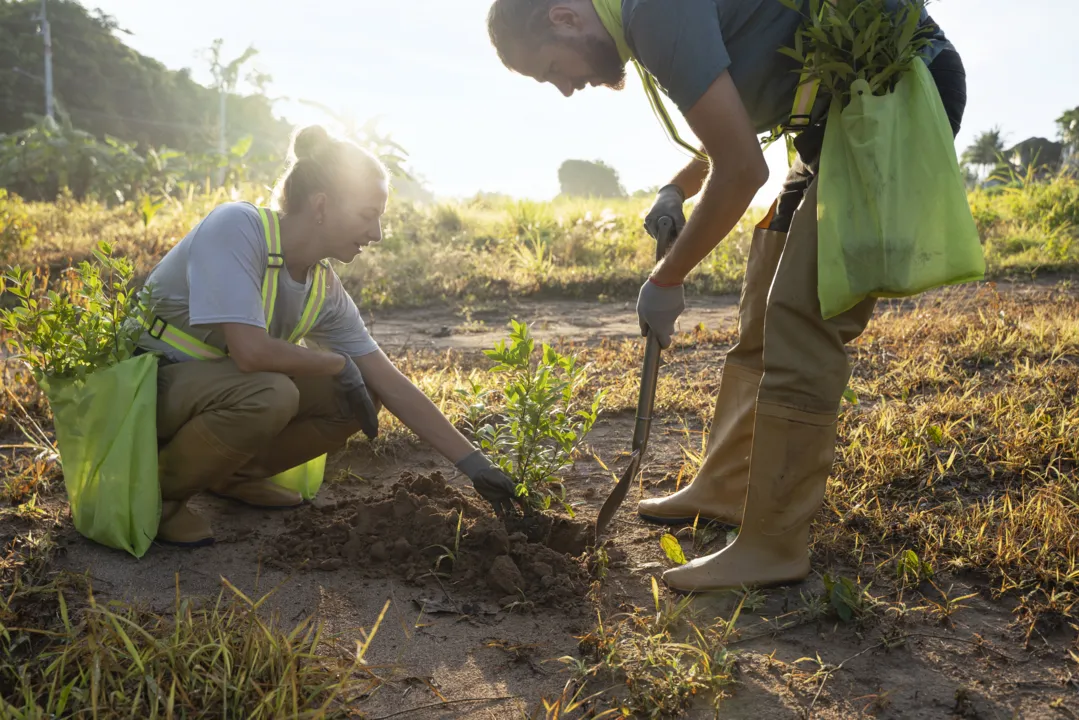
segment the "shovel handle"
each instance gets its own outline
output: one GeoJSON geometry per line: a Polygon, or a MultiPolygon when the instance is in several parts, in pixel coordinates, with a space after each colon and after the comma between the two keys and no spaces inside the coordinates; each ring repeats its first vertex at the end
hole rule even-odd
{"type": "MultiPolygon", "coordinates": [[[[632,446],[632,450],[640,450],[640,455],[644,454],[649,434],[654,402],[661,348],[654,332],[650,328],[647,335],[632,446]]],[[[656,257],[658,262],[665,256],[673,242],[674,219],[669,216],[661,216],[658,222],[658,231],[656,241],[656,257]]]]}
{"type": "MultiPolygon", "coordinates": [[[[647,445],[653,411],[661,348],[654,332],[650,329],[647,333],[639,396],[635,422],[630,463],[599,511],[595,525],[594,542],[598,547],[600,537],[627,494],[630,483],[637,476],[647,445]]],[[[663,258],[673,242],[674,220],[668,216],[662,216],[658,221],[657,253],[657,262],[663,258]]]]}

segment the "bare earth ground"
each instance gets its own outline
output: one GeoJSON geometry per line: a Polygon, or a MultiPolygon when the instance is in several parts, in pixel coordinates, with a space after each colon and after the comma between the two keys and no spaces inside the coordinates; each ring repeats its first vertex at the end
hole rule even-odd
{"type": "MultiPolygon", "coordinates": [[[[98,598],[138,599],[163,612],[173,605],[177,575],[183,593],[216,597],[223,577],[252,597],[279,586],[270,603],[287,623],[314,612],[347,645],[372,625],[388,600],[390,607],[367,656],[388,682],[357,707],[371,718],[513,718],[535,711],[543,697],[557,698],[568,677],[557,657],[579,656],[577,636],[587,633],[597,621],[592,606],[579,594],[559,592],[576,583],[586,590],[588,577],[569,560],[536,569],[510,549],[531,592],[508,598],[481,547],[470,549],[466,537],[460,562],[475,551],[478,565],[442,581],[422,573],[422,547],[446,541],[445,524],[456,520],[451,511],[475,512],[476,498],[467,481],[435,453],[419,444],[379,458],[359,440],[333,458],[328,481],[310,507],[284,512],[259,511],[214,498],[200,498],[195,505],[212,519],[219,536],[215,547],[191,551],[154,546],[142,560],[92,544],[67,527],[60,564],[69,570],[88,573],[98,598]],[[419,493],[391,488],[403,478],[429,477],[439,471],[460,496],[433,483],[429,500],[442,502],[443,515],[429,519],[441,528],[404,546],[396,539],[416,531],[406,507],[419,493]],[[383,523],[365,536],[364,516],[383,523]],[[370,541],[387,540],[376,553],[370,541]]],[[[981,593],[953,616],[951,625],[915,625],[904,641],[885,650],[879,632],[827,621],[811,622],[777,632],[769,621],[801,602],[799,593],[821,588],[819,575],[801,585],[766,592],[761,603],[743,612],[731,649],[738,653],[736,680],[722,706],[725,716],[744,718],[953,718],[1077,718],[1079,703],[1074,685],[1070,687],[1053,637],[1025,645],[1006,604],[990,602],[982,581],[961,576],[945,577],[955,594],[981,593]],[[821,678],[800,658],[817,655],[835,670],[821,678]]],[[[505,336],[508,317],[533,322],[536,338],[587,341],[638,336],[632,304],[549,301],[494,308],[463,318],[446,308],[365,314],[373,333],[391,356],[409,348],[478,350],[505,336]]],[[[632,489],[610,530],[615,548],[604,591],[609,608],[622,602],[651,607],[650,578],[669,566],[657,542],[664,530],[638,521],[634,511],[638,498],[671,492],[685,437],[679,418],[667,417],[654,426],[641,489],[632,489]]],[[[613,483],[612,475],[586,454],[565,479],[580,518],[590,524],[613,483]]],[[[623,468],[632,433],[632,414],[605,415],[588,439],[593,449],[616,474],[623,468]]],[[[692,299],[680,327],[732,328],[736,323],[736,298],[692,299]]],[[[702,611],[729,617],[739,597],[734,594],[696,599],[702,611]]],[[[480,537],[487,544],[531,542],[535,537],[506,538],[493,531],[480,537]]],[[[814,557],[814,569],[856,576],[859,568],[829,568],[825,558],[814,557]]],[[[686,717],[712,717],[711,710],[700,709],[686,717]]],[[[718,374],[724,351],[713,352],[718,374]]],[[[606,689],[590,683],[588,693],[606,689]]]]}

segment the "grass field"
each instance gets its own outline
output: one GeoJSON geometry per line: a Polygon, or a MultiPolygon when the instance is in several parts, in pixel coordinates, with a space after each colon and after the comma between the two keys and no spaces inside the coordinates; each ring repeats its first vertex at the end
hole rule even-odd
{"type": "MultiPolygon", "coordinates": [[[[316,547],[307,565],[279,566],[268,548],[299,546],[304,523],[380,502],[404,473],[443,472],[459,489],[467,485],[393,420],[375,444],[357,438],[331,461],[332,481],[296,520],[208,505],[216,525],[229,526],[225,542],[195,553],[155,548],[142,561],[94,547],[71,528],[45,399],[13,361],[4,364],[0,492],[0,718],[215,717],[711,717],[713,708],[735,717],[1079,717],[1079,289],[1079,182],[1062,178],[1049,183],[973,194],[970,201],[986,248],[991,280],[882,304],[868,331],[850,347],[854,373],[840,419],[840,447],[824,506],[813,525],[813,577],[796,587],[682,599],[651,581],[673,562],[660,546],[663,530],[634,520],[639,497],[666,494],[693,477],[700,458],[724,355],[735,339],[735,300],[754,217],[750,217],[694,272],[688,311],[661,373],[653,438],[641,485],[630,492],[606,550],[577,558],[588,591],[548,606],[538,593],[502,603],[451,571],[416,580],[370,558],[360,565],[316,547]]],[[[463,429],[467,413],[456,392],[470,384],[497,390],[501,378],[481,351],[491,333],[505,335],[509,318],[532,322],[534,334],[588,367],[578,398],[606,389],[599,420],[565,477],[566,494],[580,521],[590,522],[622,467],[629,447],[642,349],[640,339],[603,319],[627,314],[653,250],[640,225],[645,201],[521,203],[479,201],[426,208],[391,205],[383,244],[340,272],[364,310],[408,330],[383,346],[399,366],[463,429]]],[[[61,202],[19,207],[32,240],[7,242],[7,263],[57,270],[84,256],[94,240],[109,239],[144,272],[221,196],[166,205],[146,224],[135,208],[61,202]]],[[[674,533],[685,557],[715,552],[729,537],[704,526],[674,533]]],[[[456,499],[459,552],[470,553],[483,523],[456,499]]]]}

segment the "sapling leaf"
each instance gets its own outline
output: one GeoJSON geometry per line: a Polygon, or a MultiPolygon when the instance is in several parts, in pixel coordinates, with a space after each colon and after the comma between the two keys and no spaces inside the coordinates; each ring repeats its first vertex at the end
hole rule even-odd
{"type": "Polygon", "coordinates": [[[681,565],[686,563],[686,558],[679,542],[674,536],[669,533],[665,533],[660,540],[661,547],[669,559],[676,564],[681,565]]]}

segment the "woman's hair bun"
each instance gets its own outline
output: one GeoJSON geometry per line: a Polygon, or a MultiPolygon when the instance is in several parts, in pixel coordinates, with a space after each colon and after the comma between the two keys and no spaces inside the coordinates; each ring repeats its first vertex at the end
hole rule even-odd
{"type": "Polygon", "coordinates": [[[293,139],[293,153],[297,160],[311,159],[334,142],[326,130],[321,125],[313,125],[302,128],[293,139]]]}

